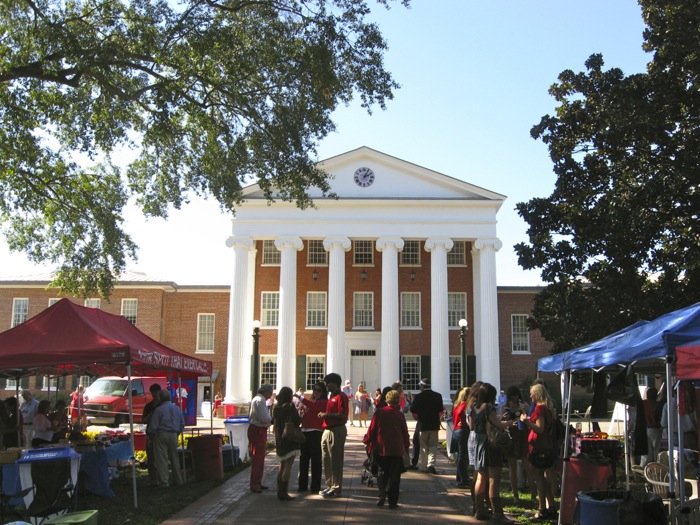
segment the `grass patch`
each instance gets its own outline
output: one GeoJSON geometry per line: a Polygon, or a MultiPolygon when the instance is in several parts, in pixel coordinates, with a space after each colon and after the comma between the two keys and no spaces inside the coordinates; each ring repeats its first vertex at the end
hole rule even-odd
{"type": "MultiPolygon", "coordinates": [[[[100,525],[156,525],[161,523],[199,499],[209,494],[239,472],[248,468],[250,463],[242,463],[232,470],[224,472],[224,480],[195,481],[191,479],[182,486],[165,489],[150,486],[147,470],[137,467],[137,484],[138,508],[133,507],[133,489],[130,469],[110,483],[115,496],[109,499],[88,493],[78,495],[78,510],[99,510],[98,518],[100,525]]],[[[188,470],[188,478],[192,472],[188,470]]]]}

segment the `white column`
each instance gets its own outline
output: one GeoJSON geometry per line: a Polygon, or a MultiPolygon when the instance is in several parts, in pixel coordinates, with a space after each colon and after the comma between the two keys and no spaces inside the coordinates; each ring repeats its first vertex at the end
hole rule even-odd
{"type": "Polygon", "coordinates": [[[447,253],[453,248],[453,240],[446,238],[428,238],[425,243],[425,250],[431,253],[431,382],[432,390],[441,394],[447,404],[450,398],[449,377],[448,301],[447,266],[447,253]]]}
{"type": "Polygon", "coordinates": [[[345,267],[345,253],[351,249],[351,240],[346,237],[329,237],[323,240],[324,249],[329,252],[328,314],[326,369],[328,373],[333,372],[338,373],[343,379],[347,378],[345,367],[345,267]]]}
{"type": "Polygon", "coordinates": [[[248,298],[252,290],[248,288],[249,253],[255,251],[254,241],[249,237],[242,237],[232,236],[227,239],[226,245],[233,250],[233,269],[230,293],[230,305],[225,390],[224,404],[239,404],[250,401],[250,364],[252,352],[252,344],[249,340],[252,329],[247,331],[248,298]]]}
{"type": "Polygon", "coordinates": [[[500,356],[499,351],[497,289],[495,253],[503,246],[499,239],[478,239],[473,244],[472,252],[474,261],[473,280],[479,285],[475,287],[474,307],[475,311],[475,348],[477,375],[478,379],[491,384],[500,391],[500,356]]]}
{"type": "Polygon", "coordinates": [[[399,321],[398,263],[398,253],[403,249],[404,241],[400,238],[379,238],[376,243],[377,250],[382,252],[382,307],[380,363],[379,377],[381,385],[390,385],[400,377],[399,321]]]}
{"type": "Polygon", "coordinates": [[[287,386],[295,390],[296,380],[296,310],[297,252],[303,248],[303,243],[299,237],[281,237],[275,240],[275,246],[281,253],[280,283],[279,294],[279,312],[277,358],[277,389],[287,386]]]}

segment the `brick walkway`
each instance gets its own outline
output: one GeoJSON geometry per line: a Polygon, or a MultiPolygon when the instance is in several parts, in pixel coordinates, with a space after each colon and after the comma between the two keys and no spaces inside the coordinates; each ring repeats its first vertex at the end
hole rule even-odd
{"type": "MultiPolygon", "coordinates": [[[[328,500],[316,494],[295,492],[298,460],[294,464],[294,469],[290,483],[290,494],[297,497],[295,501],[281,502],[276,498],[276,484],[277,464],[274,452],[267,455],[264,482],[271,489],[260,494],[250,493],[249,488],[249,469],[244,470],[207,495],[166,521],[165,525],[275,523],[281,520],[286,524],[311,523],[315,524],[376,523],[384,519],[398,519],[426,523],[479,523],[471,517],[471,500],[468,493],[454,487],[454,468],[442,454],[438,454],[437,476],[410,470],[402,476],[401,493],[398,510],[376,507],[377,487],[368,487],[361,482],[364,469],[362,464],[366,456],[361,440],[365,432],[365,428],[349,427],[345,458],[343,490],[342,497],[328,500]]],[[[413,421],[408,422],[412,434],[413,421]]]]}

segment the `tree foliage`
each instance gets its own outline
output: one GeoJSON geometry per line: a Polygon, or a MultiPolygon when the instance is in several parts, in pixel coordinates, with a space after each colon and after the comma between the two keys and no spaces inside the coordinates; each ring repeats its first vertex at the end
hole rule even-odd
{"type": "MultiPolygon", "coordinates": [[[[113,277],[124,269],[126,258],[135,257],[137,247],[123,227],[122,209],[132,197],[148,216],[166,217],[170,205],[178,209],[191,194],[214,196],[225,209],[233,211],[240,202],[242,186],[255,180],[268,197],[296,202],[301,208],[312,205],[306,189],[316,186],[329,195],[327,175],[314,167],[317,142],[334,129],[331,112],[357,95],[368,112],[376,105],[383,109],[397,85],[382,63],[386,44],[377,26],[366,19],[370,8],[364,0],[130,0],[2,0],[0,7],[0,220],[10,249],[25,252],[34,261],[57,264],[57,285],[78,294],[109,291],[113,277]]],[[[385,8],[393,0],[378,0],[385,8]]]]}
{"type": "Polygon", "coordinates": [[[529,242],[515,246],[521,267],[541,270],[542,279],[549,284],[538,297],[530,325],[555,344],[554,352],[574,348],[642,319],[649,319],[700,300],[700,195],[697,190],[700,179],[700,3],[688,0],[639,0],[646,26],[643,48],[653,56],[645,73],[625,76],[619,68],[605,69],[602,55],[592,55],[586,62],[586,72],[563,71],[549,91],[559,104],[555,116],[545,115],[530,133],[547,144],[557,178],[554,192],[548,197],[517,204],[517,210],[528,224],[529,242]]]}

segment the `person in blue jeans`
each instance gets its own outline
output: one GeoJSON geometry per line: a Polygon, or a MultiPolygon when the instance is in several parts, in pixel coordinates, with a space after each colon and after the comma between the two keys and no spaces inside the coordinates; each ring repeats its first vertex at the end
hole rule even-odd
{"type": "Polygon", "coordinates": [[[469,387],[465,387],[460,390],[455,399],[452,418],[453,424],[452,441],[450,445],[450,449],[452,453],[457,452],[456,471],[456,483],[458,488],[470,488],[470,482],[468,472],[469,457],[468,452],[468,442],[470,430],[467,420],[467,400],[470,391],[469,387]]]}

